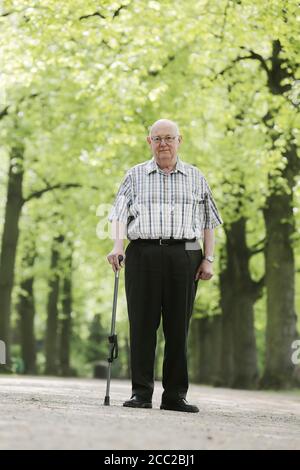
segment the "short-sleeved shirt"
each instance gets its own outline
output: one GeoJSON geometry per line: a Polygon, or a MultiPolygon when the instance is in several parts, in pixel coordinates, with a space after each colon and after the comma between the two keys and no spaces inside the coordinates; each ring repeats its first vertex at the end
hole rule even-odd
{"type": "Polygon", "coordinates": [[[146,239],[168,238],[185,239],[203,238],[203,229],[213,229],[223,223],[209,186],[204,176],[198,168],[190,164],[185,163],[177,156],[176,166],[169,174],[165,173],[157,164],[154,157],[150,160],[135,166],[128,170],[121,184],[108,218],[109,222],[116,220],[123,222],[127,228],[127,239],[132,240],[139,238],[146,239]]]}

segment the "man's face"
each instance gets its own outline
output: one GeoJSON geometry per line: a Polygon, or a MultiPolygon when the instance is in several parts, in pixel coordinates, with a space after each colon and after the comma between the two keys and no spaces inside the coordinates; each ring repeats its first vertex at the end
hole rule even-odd
{"type": "Polygon", "coordinates": [[[176,160],[177,151],[182,141],[182,137],[178,133],[176,127],[171,124],[165,123],[161,123],[156,125],[152,128],[151,135],[146,138],[151,148],[156,160],[161,161],[166,161],[174,159],[176,160]]]}

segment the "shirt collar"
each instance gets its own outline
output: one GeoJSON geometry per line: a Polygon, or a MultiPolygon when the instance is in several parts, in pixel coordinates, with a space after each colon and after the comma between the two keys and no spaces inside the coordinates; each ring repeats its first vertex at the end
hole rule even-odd
{"type": "MultiPolygon", "coordinates": [[[[154,157],[152,157],[152,158],[148,163],[146,166],[146,171],[148,175],[154,171],[158,172],[160,170],[162,171],[157,164],[154,157]]],[[[178,155],[177,154],[177,158],[175,167],[173,171],[173,172],[177,173],[175,172],[179,171],[185,175],[187,175],[187,172],[184,166],[184,164],[180,159],[178,155]]]]}

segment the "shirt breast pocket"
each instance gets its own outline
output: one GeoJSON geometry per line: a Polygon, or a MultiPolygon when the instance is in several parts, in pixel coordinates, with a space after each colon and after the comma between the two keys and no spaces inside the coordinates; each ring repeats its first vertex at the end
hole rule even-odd
{"type": "Polygon", "coordinates": [[[205,215],[205,198],[199,193],[195,195],[194,213],[193,214],[194,227],[196,230],[196,228],[201,230],[204,229],[206,216],[205,215]]]}

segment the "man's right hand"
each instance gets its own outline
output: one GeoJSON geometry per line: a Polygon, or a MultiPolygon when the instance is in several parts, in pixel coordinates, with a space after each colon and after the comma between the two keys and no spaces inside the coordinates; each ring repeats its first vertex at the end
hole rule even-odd
{"type": "Polygon", "coordinates": [[[108,261],[112,266],[113,271],[115,272],[121,269],[123,266],[125,262],[125,256],[124,249],[119,248],[117,249],[114,248],[107,256],[107,259],[108,261]],[[118,258],[120,255],[124,258],[120,264],[118,258]]]}

